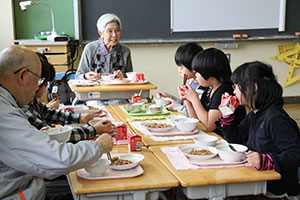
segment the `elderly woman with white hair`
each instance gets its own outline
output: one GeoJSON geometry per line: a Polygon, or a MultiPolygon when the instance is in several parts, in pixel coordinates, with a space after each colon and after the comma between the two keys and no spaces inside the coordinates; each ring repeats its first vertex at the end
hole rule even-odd
{"type": "MultiPolygon", "coordinates": [[[[97,27],[100,38],[99,40],[88,43],[85,47],[76,73],[76,79],[85,79],[94,81],[100,79],[102,73],[112,73],[116,75],[116,78],[123,78],[125,73],[133,71],[132,64],[130,52],[129,48],[119,43],[121,32],[121,28],[122,28],[120,19],[116,15],[108,13],[110,14],[105,14],[100,17],[97,22],[97,27]]],[[[123,104],[128,102],[125,100],[109,100],[105,101],[92,101],[86,104],[95,105],[100,105],[123,104]]]]}

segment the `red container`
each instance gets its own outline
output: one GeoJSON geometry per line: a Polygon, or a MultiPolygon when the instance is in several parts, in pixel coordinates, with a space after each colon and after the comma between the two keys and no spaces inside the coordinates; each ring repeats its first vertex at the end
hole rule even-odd
{"type": "Polygon", "coordinates": [[[116,139],[119,140],[126,140],[127,138],[127,125],[125,124],[120,124],[122,125],[118,125],[116,128],[116,139]]]}
{"type": "Polygon", "coordinates": [[[135,134],[135,133],[132,132],[128,134],[128,147],[130,151],[141,151],[142,149],[142,140],[141,136],[135,134]]]}
{"type": "Polygon", "coordinates": [[[142,97],[136,94],[134,95],[133,95],[131,99],[132,101],[132,103],[136,103],[140,102],[142,98],[140,98],[142,97]]]}
{"type": "Polygon", "coordinates": [[[136,82],[144,82],[144,73],[136,73],[136,82]]]}

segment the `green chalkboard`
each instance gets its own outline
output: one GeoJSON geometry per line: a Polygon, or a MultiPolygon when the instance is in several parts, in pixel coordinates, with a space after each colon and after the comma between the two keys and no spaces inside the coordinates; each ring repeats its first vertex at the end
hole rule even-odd
{"type": "MultiPolygon", "coordinates": [[[[47,6],[40,4],[33,5],[27,7],[27,11],[22,11],[20,8],[19,3],[22,0],[14,0],[15,25],[15,29],[16,39],[32,39],[34,35],[42,31],[52,31],[52,26],[50,10],[47,6]]],[[[55,18],[55,25],[57,33],[65,32],[67,34],[72,37],[74,37],[74,17],[73,0],[42,0],[42,2],[48,3],[53,10],[55,18]]]]}

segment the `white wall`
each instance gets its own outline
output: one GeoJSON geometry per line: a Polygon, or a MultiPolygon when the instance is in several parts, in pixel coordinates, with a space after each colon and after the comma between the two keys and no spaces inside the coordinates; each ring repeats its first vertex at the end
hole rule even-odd
{"type": "MultiPolygon", "coordinates": [[[[172,94],[177,95],[177,87],[182,81],[177,72],[177,66],[175,65],[174,56],[176,50],[180,44],[163,45],[128,45],[132,52],[133,63],[134,71],[144,72],[146,78],[158,86],[158,90],[170,92],[172,94]]],[[[258,60],[269,64],[273,66],[274,73],[278,76],[279,81],[282,86],[284,86],[285,81],[289,70],[289,66],[283,62],[270,59],[270,57],[278,54],[278,46],[280,45],[295,44],[295,41],[269,41],[261,42],[248,42],[240,43],[238,49],[221,49],[226,53],[231,53],[231,66],[233,71],[238,66],[246,62],[258,60]]],[[[284,96],[300,96],[300,92],[299,88],[300,84],[300,80],[285,88],[283,87],[284,90],[284,96]]],[[[204,48],[213,47],[215,44],[201,44],[204,48]]],[[[300,72],[296,70],[296,75],[300,72]]]]}
{"type": "Polygon", "coordinates": [[[12,0],[0,0],[0,25],[1,29],[0,34],[0,51],[9,46],[13,44],[14,34],[13,18],[12,5],[12,0]]]}

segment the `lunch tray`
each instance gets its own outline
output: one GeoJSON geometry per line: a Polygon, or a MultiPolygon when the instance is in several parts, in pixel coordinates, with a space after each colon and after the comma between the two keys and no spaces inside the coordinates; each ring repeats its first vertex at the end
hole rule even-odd
{"type": "Polygon", "coordinates": [[[77,176],[83,179],[92,180],[99,180],[114,179],[118,179],[135,177],[140,175],[144,173],[144,172],[143,168],[139,165],[134,168],[126,170],[114,170],[110,168],[108,170],[105,174],[105,175],[97,177],[91,176],[90,176],[88,172],[84,169],[83,168],[76,171],[77,176]]]}
{"type": "Polygon", "coordinates": [[[141,110],[140,112],[131,112],[126,110],[125,106],[120,106],[120,107],[127,115],[132,116],[154,116],[167,115],[171,113],[170,111],[165,108],[164,107],[160,113],[151,113],[146,110],[145,105],[142,105],[141,110]]]}

